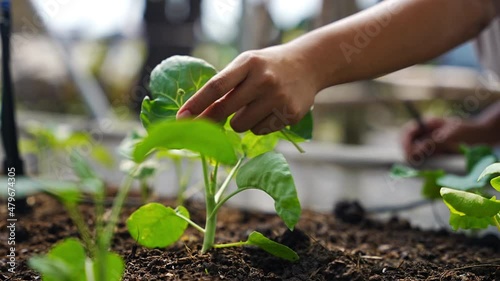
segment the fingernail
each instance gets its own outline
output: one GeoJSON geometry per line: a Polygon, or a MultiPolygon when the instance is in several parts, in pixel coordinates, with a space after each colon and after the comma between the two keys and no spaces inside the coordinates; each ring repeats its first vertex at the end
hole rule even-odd
{"type": "Polygon", "coordinates": [[[192,115],[192,114],[189,110],[185,110],[177,114],[177,119],[181,119],[191,117],[192,115]]]}

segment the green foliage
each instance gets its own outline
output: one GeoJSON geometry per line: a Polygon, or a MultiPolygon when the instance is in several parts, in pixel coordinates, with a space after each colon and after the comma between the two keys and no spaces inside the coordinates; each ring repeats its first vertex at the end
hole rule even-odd
{"type": "Polygon", "coordinates": [[[440,186],[444,186],[460,190],[468,190],[482,188],[488,184],[488,178],[483,178],[478,181],[478,178],[481,174],[484,169],[496,161],[496,157],[492,155],[489,155],[482,158],[473,166],[468,174],[464,176],[451,175],[446,175],[438,179],[438,183],[440,186]]]}
{"type": "Polygon", "coordinates": [[[288,165],[282,154],[271,152],[267,152],[252,159],[243,165],[236,177],[236,181],[239,191],[242,191],[251,188],[258,189],[264,191],[274,199],[276,212],[284,221],[288,228],[293,229],[300,217],[301,209],[292,175],[288,165]]]}
{"type": "Polygon", "coordinates": [[[181,237],[188,225],[186,221],[178,216],[179,214],[189,219],[189,214],[188,210],[181,206],[177,207],[175,210],[158,203],[150,203],[141,207],[130,216],[127,221],[127,227],[133,238],[141,245],[151,248],[161,248],[166,247],[174,243],[181,237]]]}
{"type": "Polygon", "coordinates": [[[143,126],[148,129],[151,124],[158,121],[170,120],[175,119],[176,114],[182,104],[198,91],[210,78],[214,76],[217,72],[211,65],[200,59],[186,56],[173,56],[165,60],[155,67],[151,74],[150,84],[150,88],[152,99],[146,97],[143,102],[140,116],[143,126]]]}
{"type": "Polygon", "coordinates": [[[254,230],[249,236],[246,242],[247,245],[254,245],[275,256],[289,261],[295,261],[299,260],[299,257],[295,251],[286,246],[269,239],[262,234],[254,230]]]}
{"type": "Polygon", "coordinates": [[[401,165],[394,165],[391,171],[391,175],[398,178],[417,177],[421,177],[425,179],[422,191],[423,195],[427,198],[434,199],[441,197],[443,201],[449,209],[451,214],[449,222],[453,229],[481,229],[489,227],[491,225],[496,226],[500,232],[500,201],[494,197],[487,196],[489,184],[498,191],[500,191],[500,176],[492,178],[495,174],[500,174],[500,163],[495,163],[497,159],[491,148],[485,146],[471,147],[462,146],[461,150],[464,154],[466,161],[467,174],[463,176],[454,175],[445,173],[441,170],[431,171],[420,171],[401,165]],[[438,189],[439,193],[435,193],[438,189]]]}
{"type": "Polygon", "coordinates": [[[226,164],[235,164],[237,160],[232,144],[220,127],[206,120],[166,120],[158,123],[151,127],[147,135],[144,140],[138,143],[133,154],[134,159],[137,163],[144,161],[148,155],[156,149],[188,149],[210,157],[216,161],[226,164]]]}
{"type": "Polygon", "coordinates": [[[438,179],[445,175],[445,172],[442,170],[421,170],[421,171],[405,166],[396,164],[392,167],[391,172],[391,176],[394,178],[408,178],[417,177],[423,179],[423,183],[421,193],[423,197],[431,200],[441,198],[439,191],[441,186],[436,183],[438,179]]]}
{"type": "Polygon", "coordinates": [[[92,267],[93,271],[89,271],[86,267],[86,263],[93,263],[87,257],[83,246],[76,238],[68,238],[58,243],[52,247],[48,253],[42,256],[35,256],[29,260],[29,266],[42,274],[42,281],[83,281],[92,280],[119,281],[124,272],[125,267],[123,259],[118,255],[114,253],[106,252],[105,259],[106,268],[105,279],[98,279],[99,269],[94,262],[92,267]]]}
{"type": "Polygon", "coordinates": [[[68,185],[64,188],[58,187],[45,187],[45,191],[54,196],[63,203],[79,232],[81,242],[75,239],[67,239],[54,246],[46,255],[32,258],[29,263],[31,267],[42,273],[43,280],[56,281],[76,280],[119,281],[124,272],[125,266],[121,257],[108,251],[121,208],[132,182],[127,180],[120,189],[116,199],[109,219],[104,223],[104,184],[87,162],[81,155],[74,151],[70,155],[71,162],[74,172],[79,178],[79,182],[70,184],[62,183],[68,185]],[[79,209],[78,204],[85,193],[90,194],[94,199],[96,220],[95,231],[91,231],[85,221],[84,216],[79,209]]]}
{"type": "Polygon", "coordinates": [[[224,247],[224,245],[239,246],[246,243],[258,246],[273,254],[289,260],[294,260],[298,258],[292,250],[255,233],[245,242],[225,244],[214,244],[217,212],[223,204],[233,196],[247,189],[258,189],[264,191],[274,199],[277,213],[292,230],[300,216],[301,210],[292,176],[287,163],[282,155],[272,152],[280,139],[287,139],[298,147],[296,143],[312,137],[312,114],[308,113],[303,120],[278,132],[263,136],[257,136],[249,132],[239,134],[233,131],[226,121],[224,127],[206,120],[173,120],[178,110],[184,102],[199,90],[216,72],[214,68],[204,61],[189,57],[175,56],[164,61],[152,71],[150,86],[153,99],[145,98],[142,105],[141,119],[148,132],[147,136],[133,143],[132,159],[139,164],[144,163],[147,157],[158,150],[162,153],[178,150],[187,150],[198,155],[203,167],[206,199],[206,224],[204,229],[189,219],[189,213],[182,206],[175,210],[159,204],[149,204],[142,207],[132,214],[127,223],[129,232],[141,244],[148,247],[166,247],[180,238],[188,224],[205,234],[202,253],[213,247],[224,247]],[[218,169],[225,165],[230,171],[223,183],[218,182],[218,169]],[[224,197],[224,193],[235,176],[238,190],[224,197]]]}

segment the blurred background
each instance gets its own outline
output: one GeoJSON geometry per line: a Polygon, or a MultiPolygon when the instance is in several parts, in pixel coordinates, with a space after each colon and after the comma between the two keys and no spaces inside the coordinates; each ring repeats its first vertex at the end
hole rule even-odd
{"type": "MultiPolygon", "coordinates": [[[[85,129],[113,151],[120,139],[133,128],[139,127],[138,116],[141,101],[147,93],[148,78],[152,69],[165,58],[174,55],[190,55],[203,58],[220,70],[242,51],[261,48],[289,41],[311,30],[343,18],[376,4],[377,0],[149,0],[15,0],[13,4],[12,68],[20,126],[35,121],[51,124],[67,123],[73,128],[85,129]]],[[[312,143],[304,144],[307,154],[300,155],[285,143],[281,147],[297,174],[296,179],[303,206],[319,210],[329,210],[338,199],[359,199],[367,207],[394,202],[406,203],[419,198],[419,181],[396,182],[388,177],[388,169],[394,162],[404,162],[399,144],[400,129],[412,118],[403,103],[410,100],[422,114],[442,117],[455,115],[463,116],[464,103],[472,100],[476,103],[465,113],[470,117],[500,97],[498,90],[489,87],[477,61],[472,43],[468,42],[444,55],[424,64],[411,67],[377,79],[346,84],[326,89],[317,96],[314,112],[315,126],[312,143]],[[482,92],[482,99],[474,98],[482,92]]],[[[427,164],[451,171],[464,172],[463,160],[446,158],[427,164]]],[[[433,213],[429,208],[406,215],[424,226],[436,226],[436,220],[429,220],[433,213]]],[[[118,172],[109,172],[109,178],[118,182],[123,175],[118,172]]],[[[241,202],[269,202],[247,196],[241,202]]],[[[442,213],[448,214],[446,207],[442,204],[442,213]]],[[[169,182],[159,178],[157,182],[169,182]]]]}

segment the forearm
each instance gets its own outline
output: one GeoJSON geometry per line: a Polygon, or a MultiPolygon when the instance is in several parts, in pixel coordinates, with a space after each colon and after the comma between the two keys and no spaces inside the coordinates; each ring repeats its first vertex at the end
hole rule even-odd
{"type": "Polygon", "coordinates": [[[417,63],[426,61],[475,36],[488,24],[494,15],[493,0],[388,0],[372,8],[314,31],[293,41],[286,46],[292,53],[297,54],[297,58],[316,75],[318,90],[330,86],[357,80],[371,78],[403,68],[417,63]]]}
{"type": "Polygon", "coordinates": [[[488,139],[492,143],[500,143],[500,101],[498,101],[487,108],[483,111],[479,115],[473,122],[479,127],[483,128],[484,134],[484,138],[488,139]]]}

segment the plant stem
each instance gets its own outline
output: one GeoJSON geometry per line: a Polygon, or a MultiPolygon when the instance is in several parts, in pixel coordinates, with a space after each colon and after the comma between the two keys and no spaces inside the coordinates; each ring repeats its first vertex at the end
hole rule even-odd
{"type": "Polygon", "coordinates": [[[69,215],[73,221],[77,228],[80,234],[86,249],[91,257],[95,257],[97,253],[96,246],[93,242],[91,233],[81,214],[78,210],[76,205],[72,204],[65,204],[67,210],[69,215]]]}
{"type": "Polygon", "coordinates": [[[146,179],[142,178],[144,179],[140,179],[140,184],[141,200],[143,204],[146,204],[148,200],[150,195],[149,188],[148,184],[146,179]]]}
{"type": "Polygon", "coordinates": [[[109,221],[103,231],[102,236],[102,247],[107,250],[109,247],[114,233],[114,229],[118,221],[119,216],[124,202],[134,180],[134,179],[131,175],[135,173],[135,169],[124,181],[119,189],[114,201],[113,204],[109,221]]]}
{"type": "Polygon", "coordinates": [[[299,144],[294,141],[288,134],[289,133],[286,133],[285,129],[281,129],[280,131],[288,141],[292,143],[300,153],[305,153],[305,151],[301,148],[299,144]]]}
{"type": "MultiPolygon", "coordinates": [[[[221,201],[216,204],[212,212],[214,213],[212,215],[217,213],[220,207],[232,197],[239,193],[248,189],[252,189],[249,187],[248,188],[244,188],[238,189],[231,193],[226,197],[221,200],[221,201]]],[[[211,218],[211,216],[207,217],[210,218],[211,218]]]]}
{"type": "Polygon", "coordinates": [[[227,188],[232,179],[241,166],[241,165],[243,161],[244,157],[243,157],[239,159],[237,163],[230,172],[223,183],[218,191],[215,196],[215,201],[216,203],[219,202],[219,201],[227,188]]]}
{"type": "Polygon", "coordinates": [[[194,222],[190,219],[181,214],[176,212],[176,215],[184,220],[189,224],[199,231],[203,233],[205,233],[205,229],[200,226],[194,222]]]}
{"type": "Polygon", "coordinates": [[[500,223],[499,219],[500,215],[498,214],[493,217],[493,218],[496,228],[497,226],[498,231],[500,231],[500,223]]]}
{"type": "Polygon", "coordinates": [[[202,254],[206,253],[210,249],[212,248],[215,240],[216,220],[217,216],[213,211],[216,205],[215,200],[214,194],[216,182],[216,179],[212,177],[209,177],[209,172],[206,158],[202,155],[201,157],[202,163],[205,182],[206,216],[207,217],[206,221],[204,238],[202,250],[201,249],[202,254]]]}
{"type": "Polygon", "coordinates": [[[249,244],[248,241],[241,241],[239,242],[228,243],[222,244],[216,244],[212,246],[215,248],[221,248],[236,247],[240,247],[249,244]]]}

